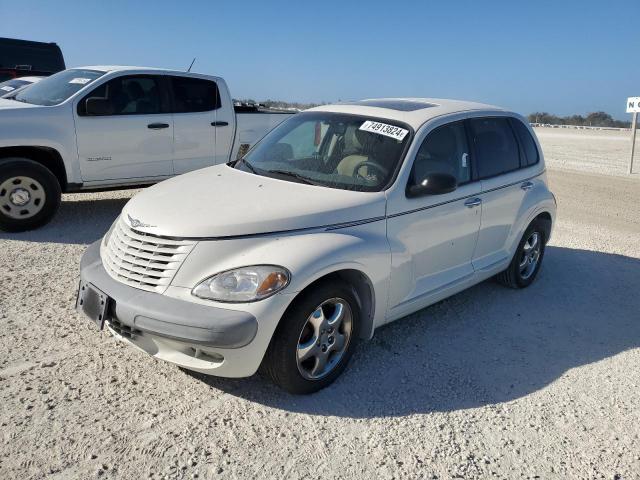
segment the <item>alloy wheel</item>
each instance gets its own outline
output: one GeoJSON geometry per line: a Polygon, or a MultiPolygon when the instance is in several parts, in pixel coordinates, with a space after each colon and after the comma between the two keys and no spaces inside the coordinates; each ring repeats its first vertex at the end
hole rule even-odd
{"type": "Polygon", "coordinates": [[[522,279],[527,280],[535,271],[539,261],[541,250],[541,236],[537,231],[533,231],[523,246],[519,266],[519,272],[522,279]]]}
{"type": "Polygon", "coordinates": [[[351,308],[348,302],[341,298],[331,298],[318,305],[308,318],[304,325],[298,341],[296,359],[299,372],[305,378],[309,380],[317,380],[327,375],[338,365],[348,348],[353,328],[353,316],[351,308]]]}

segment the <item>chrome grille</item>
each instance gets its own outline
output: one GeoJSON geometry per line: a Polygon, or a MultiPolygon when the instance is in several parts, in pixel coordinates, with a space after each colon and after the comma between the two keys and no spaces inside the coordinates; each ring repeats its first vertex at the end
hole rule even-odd
{"type": "Polygon", "coordinates": [[[137,231],[129,227],[121,217],[114,226],[107,244],[102,247],[102,261],[108,273],[115,279],[128,285],[148,291],[160,293],[164,292],[172,280],[181,264],[197,242],[177,239],[168,239],[137,231]]]}

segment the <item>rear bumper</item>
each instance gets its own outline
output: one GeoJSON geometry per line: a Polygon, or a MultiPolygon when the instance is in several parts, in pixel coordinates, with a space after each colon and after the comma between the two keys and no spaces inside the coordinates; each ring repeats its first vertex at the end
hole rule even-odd
{"type": "Polygon", "coordinates": [[[156,336],[200,346],[230,349],[238,348],[248,345],[254,338],[258,329],[258,322],[252,314],[236,310],[231,310],[189,302],[163,295],[134,288],[114,280],[106,271],[100,258],[100,240],[90,245],[81,260],[81,282],[93,284],[115,301],[111,313],[119,324],[117,329],[127,332],[136,331],[156,336]]]}

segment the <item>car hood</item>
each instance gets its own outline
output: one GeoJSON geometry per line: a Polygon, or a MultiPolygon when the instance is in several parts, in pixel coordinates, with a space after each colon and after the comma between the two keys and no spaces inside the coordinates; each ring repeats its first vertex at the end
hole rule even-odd
{"type": "Polygon", "coordinates": [[[363,221],[383,217],[385,213],[386,199],[383,192],[357,192],[291,182],[257,175],[232,168],[226,165],[218,165],[179,176],[145,189],[130,200],[123,210],[122,219],[138,231],[164,236],[190,238],[242,236],[303,229],[363,221]]]}

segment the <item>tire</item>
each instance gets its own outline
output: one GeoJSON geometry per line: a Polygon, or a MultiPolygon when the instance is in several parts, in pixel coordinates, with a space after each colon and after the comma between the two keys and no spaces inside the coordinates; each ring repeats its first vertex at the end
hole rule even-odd
{"type": "Polygon", "coordinates": [[[37,162],[24,158],[11,158],[0,160],[0,229],[9,232],[19,232],[35,229],[48,223],[56,212],[60,204],[61,198],[61,188],[57,179],[52,172],[37,162]]]}
{"type": "Polygon", "coordinates": [[[508,268],[496,276],[496,280],[503,285],[515,289],[526,288],[534,281],[540,269],[543,260],[547,238],[545,226],[540,221],[534,220],[527,228],[517,248],[513,258],[508,268]],[[534,238],[537,238],[537,243],[534,247],[534,238]],[[531,260],[535,257],[535,263],[531,260]]]}
{"type": "Polygon", "coordinates": [[[288,392],[295,394],[307,394],[315,392],[331,384],[344,370],[352,355],[359,337],[360,319],[360,306],[354,290],[344,283],[332,281],[319,284],[294,301],[281,320],[272,339],[262,364],[262,370],[276,384],[288,392]],[[341,317],[340,324],[331,331],[331,319],[341,317]],[[326,362],[324,368],[320,367],[323,358],[326,362]],[[306,361],[298,359],[310,355],[306,361]],[[318,316],[320,308],[323,314],[318,316]]]}

